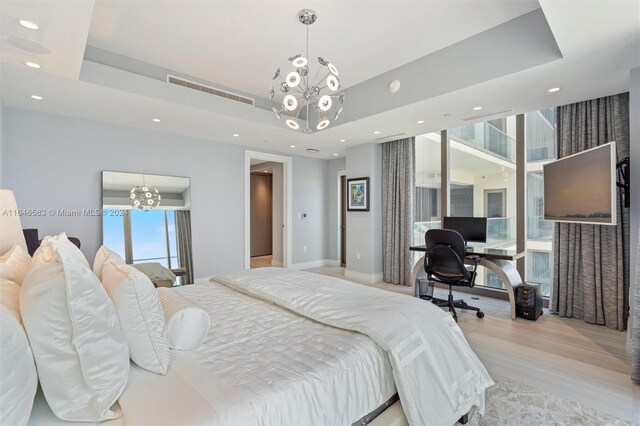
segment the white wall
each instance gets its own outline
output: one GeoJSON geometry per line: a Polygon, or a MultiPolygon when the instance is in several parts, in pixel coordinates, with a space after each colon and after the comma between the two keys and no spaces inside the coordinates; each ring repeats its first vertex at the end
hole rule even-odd
{"type": "Polygon", "coordinates": [[[347,212],[347,223],[346,266],[345,277],[371,282],[382,281],[382,229],[381,180],[381,155],[382,149],[380,144],[371,143],[348,148],[346,162],[347,178],[369,177],[370,212],[347,212]],[[360,260],[357,259],[357,253],[360,253],[360,260]]]}
{"type": "MultiPolygon", "coordinates": [[[[2,187],[14,190],[20,209],[95,209],[101,207],[101,171],[105,170],[191,177],[192,230],[195,276],[200,277],[244,269],[244,147],[48,114],[11,108],[4,108],[4,137],[2,151],[2,187]]],[[[326,161],[293,156],[293,212],[305,211],[311,214],[306,221],[293,219],[293,263],[326,258],[325,218],[324,213],[326,170],[326,161]],[[307,245],[307,252],[303,253],[302,246],[307,245]]],[[[22,226],[38,228],[42,236],[64,231],[81,239],[83,252],[91,262],[101,240],[101,217],[64,217],[47,215],[43,217],[22,217],[22,226]]]]}

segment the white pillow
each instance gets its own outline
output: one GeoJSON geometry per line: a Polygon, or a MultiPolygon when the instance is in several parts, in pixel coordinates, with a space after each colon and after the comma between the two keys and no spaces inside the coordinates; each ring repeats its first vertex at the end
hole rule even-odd
{"type": "Polygon", "coordinates": [[[178,293],[177,289],[165,288],[156,288],[164,311],[167,328],[167,334],[170,346],[172,349],[189,351],[195,349],[201,345],[209,332],[210,326],[210,318],[206,311],[200,308],[178,293]]]}
{"type": "Polygon", "coordinates": [[[102,269],[102,283],[114,304],[120,320],[120,324],[129,344],[130,357],[139,366],[149,371],[165,375],[170,363],[170,351],[165,326],[165,320],[163,310],[153,284],[147,276],[135,268],[120,262],[116,259],[111,258],[106,261],[102,269]]]}
{"type": "Polygon", "coordinates": [[[130,366],[127,342],[120,326],[114,306],[97,278],[90,269],[76,258],[64,241],[52,239],[34,253],[31,266],[21,288],[20,305],[23,322],[34,354],[41,386],[47,402],[55,415],[63,420],[95,422],[118,417],[110,408],[118,399],[125,387],[130,366]]]}
{"type": "Polygon", "coordinates": [[[20,286],[29,268],[31,261],[31,257],[24,248],[16,244],[11,250],[0,257],[0,278],[2,278],[13,282],[20,286]]]}
{"type": "Polygon", "coordinates": [[[102,280],[102,272],[104,264],[108,259],[112,258],[117,259],[120,263],[125,263],[123,259],[115,252],[102,245],[97,252],[94,259],[93,268],[93,272],[97,275],[100,280],[102,280]]]}
{"type": "Polygon", "coordinates": [[[63,232],[55,236],[46,236],[41,242],[40,246],[50,247],[53,242],[58,242],[57,250],[61,250],[66,252],[69,257],[72,258],[86,266],[89,267],[89,264],[86,258],[79,248],[68,239],[65,232],[63,232]]]}
{"type": "Polygon", "coordinates": [[[31,349],[21,321],[19,308],[20,286],[13,282],[0,278],[0,425],[25,425],[29,419],[38,385],[38,378],[31,349]]]}

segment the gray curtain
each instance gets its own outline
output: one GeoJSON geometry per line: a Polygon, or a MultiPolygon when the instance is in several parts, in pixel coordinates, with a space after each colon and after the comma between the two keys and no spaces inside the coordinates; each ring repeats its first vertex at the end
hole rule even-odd
{"type": "MultiPolygon", "coordinates": [[[[580,318],[589,323],[603,325],[620,331],[626,328],[629,305],[629,209],[622,206],[618,191],[617,226],[606,226],[558,223],[554,225],[554,271],[552,293],[552,311],[564,317],[580,318]]],[[[628,93],[616,95],[558,107],[556,111],[557,124],[558,158],[577,153],[615,140],[618,160],[629,156],[629,116],[628,93]]]]}
{"type": "Polygon", "coordinates": [[[412,137],[382,144],[382,210],[383,244],[383,281],[390,283],[404,285],[411,285],[410,281],[412,267],[409,249],[412,242],[414,209],[413,202],[415,187],[414,181],[415,169],[415,138],[412,137]]]}
{"type": "Polygon", "coordinates": [[[636,263],[636,269],[635,284],[633,317],[631,334],[632,350],[632,380],[640,385],[640,237],[639,235],[637,256],[636,263]]]}
{"type": "Polygon", "coordinates": [[[186,271],[184,278],[183,284],[189,284],[193,283],[192,243],[190,211],[186,210],[175,210],[175,223],[177,239],[177,244],[179,263],[186,271]]]}

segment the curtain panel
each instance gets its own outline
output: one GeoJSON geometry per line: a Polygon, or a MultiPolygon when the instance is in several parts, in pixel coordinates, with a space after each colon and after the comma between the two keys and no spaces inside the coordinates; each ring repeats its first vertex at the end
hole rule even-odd
{"type": "Polygon", "coordinates": [[[185,268],[186,272],[183,284],[190,284],[194,282],[193,275],[192,248],[191,223],[190,211],[186,210],[175,210],[175,223],[177,239],[177,246],[179,262],[181,267],[185,268]]]}
{"type": "MultiPolygon", "coordinates": [[[[626,330],[629,307],[630,266],[629,261],[629,210],[621,204],[620,194],[617,190],[617,226],[606,226],[566,223],[555,223],[554,228],[554,269],[551,310],[563,317],[581,318],[588,323],[603,325],[613,329],[626,330]]],[[[629,114],[628,93],[606,97],[558,107],[556,111],[558,154],[559,159],[615,140],[618,161],[629,156],[629,114]]]]}
{"type": "Polygon", "coordinates": [[[383,258],[383,278],[385,282],[402,285],[411,285],[410,281],[412,268],[411,259],[409,248],[412,242],[414,205],[413,205],[415,186],[415,138],[411,137],[382,144],[382,210],[383,258]]]}
{"type": "Polygon", "coordinates": [[[636,263],[636,268],[634,300],[633,321],[631,321],[631,325],[632,329],[630,329],[632,346],[632,380],[636,383],[640,384],[640,237],[638,243],[638,249],[636,263]]]}

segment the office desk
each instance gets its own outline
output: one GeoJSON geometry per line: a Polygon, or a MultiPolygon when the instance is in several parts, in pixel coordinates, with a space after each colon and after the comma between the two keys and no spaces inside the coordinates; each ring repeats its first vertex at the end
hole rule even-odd
{"type": "MultiPolygon", "coordinates": [[[[516,320],[515,295],[514,290],[523,283],[522,278],[513,264],[509,262],[524,257],[524,252],[518,252],[514,250],[509,250],[481,247],[472,247],[466,253],[468,256],[475,255],[481,258],[479,265],[487,268],[495,273],[503,283],[507,291],[511,309],[511,316],[512,320],[516,320]]],[[[414,295],[417,295],[416,279],[420,270],[424,268],[424,256],[422,256],[416,264],[413,270],[411,283],[414,288],[414,295]]],[[[426,245],[412,246],[408,249],[418,252],[426,252],[426,245]]],[[[472,262],[468,261],[464,263],[472,264],[472,262]]]]}

